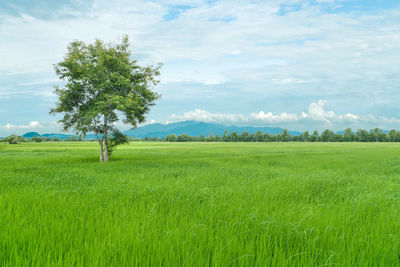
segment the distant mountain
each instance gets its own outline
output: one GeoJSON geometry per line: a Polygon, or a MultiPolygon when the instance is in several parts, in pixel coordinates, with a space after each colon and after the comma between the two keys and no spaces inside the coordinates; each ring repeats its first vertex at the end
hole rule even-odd
{"type": "Polygon", "coordinates": [[[24,138],[32,138],[36,136],[38,137],[42,137],[41,136],[39,133],[35,132],[27,132],[29,133],[25,133],[25,134],[21,136],[24,138]]]}
{"type": "Polygon", "coordinates": [[[73,137],[73,135],[60,134],[54,133],[48,134],[44,134],[42,135],[36,132],[28,132],[21,136],[24,138],[30,139],[34,137],[43,137],[54,138],[58,138],[62,140],[66,140],[69,137],[73,137]]]}
{"type": "MultiPolygon", "coordinates": [[[[282,133],[283,129],[278,127],[264,127],[242,126],[229,126],[221,124],[210,123],[191,121],[182,121],[184,122],[179,122],[167,124],[156,123],[143,126],[134,129],[128,130],[123,133],[130,137],[139,138],[151,137],[155,138],[159,137],[162,138],[172,134],[180,135],[185,134],[198,137],[202,134],[205,136],[209,136],[210,134],[222,136],[226,130],[230,133],[234,131],[241,133],[244,131],[251,133],[255,133],[259,131],[273,135],[280,134],[282,133]]],[[[64,141],[75,136],[73,135],[62,134],[54,133],[41,135],[36,132],[28,132],[21,136],[30,139],[36,136],[40,137],[57,138],[64,141]]],[[[97,138],[94,134],[89,134],[82,138],[85,140],[93,140],[97,138]]],[[[293,136],[297,136],[301,134],[301,132],[295,131],[288,131],[289,134],[293,136]]],[[[337,131],[336,134],[344,135],[344,131],[337,131]]],[[[384,133],[388,134],[389,130],[383,130],[384,133]]]]}
{"type": "MultiPolygon", "coordinates": [[[[44,134],[42,135],[36,132],[30,132],[23,135],[22,136],[22,137],[27,139],[31,139],[36,136],[37,137],[38,137],[57,138],[61,140],[66,140],[69,138],[71,138],[75,136],[73,135],[62,134],[56,133],[44,134]]],[[[96,138],[95,135],[91,134],[86,135],[88,136],[83,137],[83,139],[88,140],[92,140],[96,138]]]]}
{"type": "MultiPolygon", "coordinates": [[[[182,121],[184,122],[179,122],[167,124],[162,124],[158,123],[146,125],[138,128],[129,130],[124,132],[127,135],[136,138],[152,137],[156,138],[158,137],[162,138],[167,136],[170,134],[174,134],[178,135],[182,134],[186,134],[190,136],[198,136],[202,134],[205,136],[209,136],[210,134],[222,136],[225,130],[228,130],[229,133],[236,131],[240,133],[244,131],[251,133],[255,133],[259,131],[273,135],[282,133],[283,129],[278,127],[264,127],[242,126],[226,126],[228,125],[210,123],[191,121],[182,121]]],[[[294,136],[299,135],[302,133],[295,131],[287,131],[294,136]]]]}

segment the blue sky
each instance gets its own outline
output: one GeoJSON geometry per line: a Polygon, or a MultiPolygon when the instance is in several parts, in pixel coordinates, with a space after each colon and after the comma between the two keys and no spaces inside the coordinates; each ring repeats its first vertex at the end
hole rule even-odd
{"type": "Polygon", "coordinates": [[[60,132],[56,117],[48,115],[49,108],[54,105],[53,85],[60,84],[51,66],[62,58],[68,43],[76,39],[90,42],[97,38],[113,42],[126,33],[131,39],[133,56],[143,64],[164,63],[160,85],[155,89],[163,95],[148,117],[148,123],[193,120],[240,125],[264,125],[285,127],[292,130],[367,128],[400,129],[400,18],[400,0],[329,0],[211,1],[189,0],[144,1],[70,0],[55,1],[47,0],[1,0],[0,8],[0,136],[34,130],[41,132],[60,132]]]}

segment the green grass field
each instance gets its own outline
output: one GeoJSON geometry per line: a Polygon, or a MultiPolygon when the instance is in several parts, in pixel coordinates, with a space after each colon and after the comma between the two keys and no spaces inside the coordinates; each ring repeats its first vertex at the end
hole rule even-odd
{"type": "Polygon", "coordinates": [[[400,266],[400,144],[326,143],[134,143],[117,150],[109,163],[98,163],[98,147],[96,143],[26,143],[19,145],[0,144],[0,266],[251,266],[400,266]]]}

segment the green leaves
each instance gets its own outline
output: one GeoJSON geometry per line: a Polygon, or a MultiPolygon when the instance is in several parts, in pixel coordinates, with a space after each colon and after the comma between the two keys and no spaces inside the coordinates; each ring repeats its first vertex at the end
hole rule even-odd
{"type": "Polygon", "coordinates": [[[128,137],[118,130],[115,129],[112,134],[108,141],[109,141],[107,149],[108,149],[108,153],[110,156],[117,146],[130,143],[129,142],[128,139],[128,137]]]}
{"type": "Polygon", "coordinates": [[[9,136],[4,139],[10,144],[20,144],[20,143],[25,141],[23,137],[22,136],[18,136],[14,134],[13,134],[9,136]]]}

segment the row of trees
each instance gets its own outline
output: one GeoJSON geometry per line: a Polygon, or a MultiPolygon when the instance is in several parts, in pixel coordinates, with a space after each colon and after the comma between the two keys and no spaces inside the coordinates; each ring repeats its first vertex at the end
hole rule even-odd
{"type": "Polygon", "coordinates": [[[64,140],[56,137],[42,137],[36,136],[32,138],[24,138],[24,137],[13,134],[0,140],[0,142],[3,142],[11,144],[18,144],[24,142],[39,142],[37,143],[44,142],[56,142],[67,141],[71,142],[80,141],[85,141],[82,136],[71,136],[64,140]]]}
{"type": "MultiPolygon", "coordinates": [[[[93,141],[97,141],[94,139],[86,139],[82,136],[70,136],[66,139],[61,139],[57,137],[42,137],[36,136],[32,138],[24,138],[24,137],[13,134],[0,140],[0,142],[12,144],[19,144],[25,142],[38,142],[36,143],[45,142],[72,142],[93,141]]],[[[117,138],[119,138],[124,139],[118,142],[121,144],[127,143],[130,141],[134,141],[136,140],[132,137],[128,137],[124,135],[122,136],[124,137],[113,137],[113,141],[117,138]]],[[[113,143],[111,140],[109,148],[109,152],[112,152],[114,148],[113,143]]]]}
{"type": "MultiPolygon", "coordinates": [[[[380,129],[376,128],[369,131],[360,129],[354,132],[349,128],[342,133],[335,133],[328,129],[322,132],[315,131],[311,134],[307,131],[299,135],[294,136],[290,135],[286,129],[280,134],[273,135],[259,131],[256,133],[249,133],[245,131],[241,133],[235,131],[230,133],[226,130],[222,136],[217,135],[213,136],[211,133],[208,137],[201,135],[197,137],[184,134],[179,135],[173,134],[169,135],[165,138],[158,138],[146,137],[143,139],[123,136],[123,143],[135,141],[183,142],[400,142],[400,131],[392,130],[387,133],[380,129]]],[[[11,144],[17,144],[23,142],[42,142],[53,141],[51,142],[62,141],[76,142],[83,141],[95,141],[93,140],[86,140],[81,136],[72,136],[65,140],[57,138],[42,137],[24,138],[16,135],[12,135],[1,140],[0,142],[7,142],[11,144]]]]}
{"type": "Polygon", "coordinates": [[[192,141],[205,142],[291,142],[289,141],[296,142],[400,142],[400,131],[392,130],[387,133],[378,128],[372,129],[369,131],[361,129],[357,130],[355,133],[349,128],[342,133],[335,133],[328,129],[320,133],[315,130],[311,135],[308,130],[299,135],[294,136],[290,135],[286,129],[280,134],[273,135],[259,131],[256,133],[250,133],[245,131],[240,134],[236,131],[229,133],[226,130],[222,136],[217,135],[213,136],[212,134],[207,137],[200,135],[199,137],[189,136],[185,134],[179,135],[172,134],[167,136],[165,139],[155,138],[145,138],[144,141],[156,141],[179,142],[188,142],[192,141]]]}

